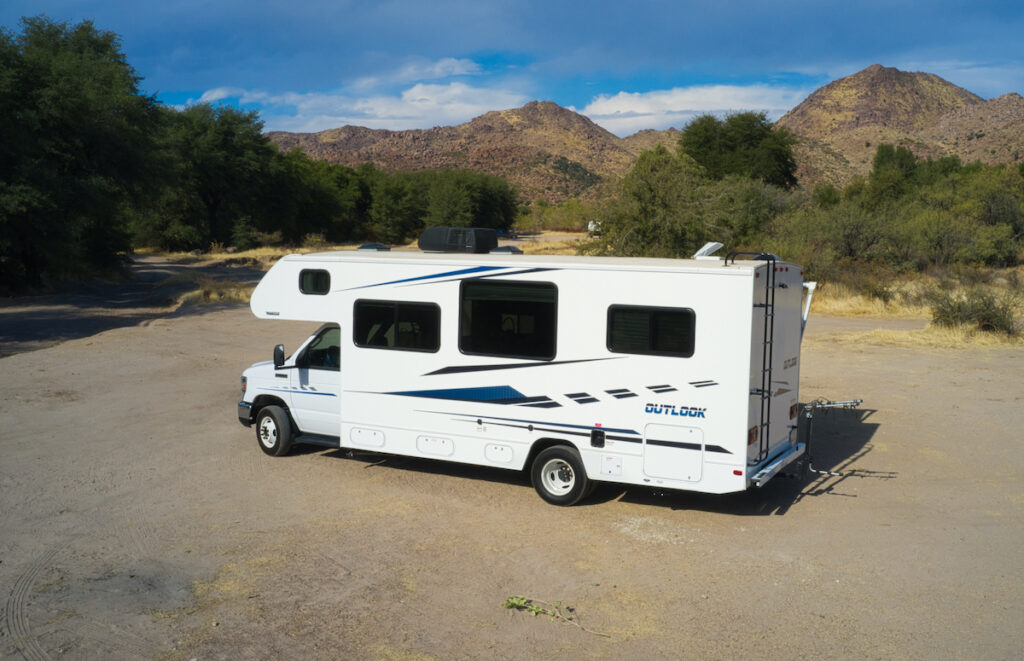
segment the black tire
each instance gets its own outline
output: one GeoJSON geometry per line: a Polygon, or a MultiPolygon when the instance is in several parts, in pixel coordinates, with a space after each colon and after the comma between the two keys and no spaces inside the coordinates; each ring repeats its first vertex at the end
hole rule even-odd
{"type": "Polygon", "coordinates": [[[290,419],[286,411],[281,406],[271,405],[260,409],[256,419],[256,436],[261,450],[271,456],[284,456],[290,451],[293,439],[290,419]]]}
{"type": "Polygon", "coordinates": [[[589,493],[591,482],[588,478],[581,459],[577,451],[570,446],[558,445],[543,450],[534,459],[531,469],[531,481],[538,494],[549,503],[561,506],[570,506],[576,503],[589,493]]]}

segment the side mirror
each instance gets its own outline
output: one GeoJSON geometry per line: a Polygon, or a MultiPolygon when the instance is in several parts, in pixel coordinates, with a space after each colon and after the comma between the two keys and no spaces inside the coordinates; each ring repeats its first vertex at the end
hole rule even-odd
{"type": "Polygon", "coordinates": [[[275,369],[279,368],[283,365],[285,361],[284,350],[284,344],[279,344],[274,347],[273,356],[274,365],[275,369]]]}

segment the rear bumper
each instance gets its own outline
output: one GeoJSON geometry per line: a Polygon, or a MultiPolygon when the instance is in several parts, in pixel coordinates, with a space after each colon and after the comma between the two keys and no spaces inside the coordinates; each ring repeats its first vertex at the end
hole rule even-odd
{"type": "Polygon", "coordinates": [[[252,423],[251,416],[251,410],[252,406],[250,403],[242,401],[238,403],[238,419],[241,424],[246,427],[250,427],[252,423]]]}
{"type": "Polygon", "coordinates": [[[806,452],[806,445],[803,443],[798,443],[790,446],[780,454],[769,460],[766,464],[759,468],[755,474],[751,477],[751,483],[755,486],[760,487],[767,483],[770,479],[776,475],[783,469],[801,456],[806,452]]]}

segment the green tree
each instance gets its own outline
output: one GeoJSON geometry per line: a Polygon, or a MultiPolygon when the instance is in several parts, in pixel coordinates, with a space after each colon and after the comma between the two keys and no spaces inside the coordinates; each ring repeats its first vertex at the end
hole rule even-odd
{"type": "Polygon", "coordinates": [[[623,255],[645,255],[667,257],[688,256],[708,239],[701,206],[701,186],[704,182],[703,171],[690,157],[677,158],[660,145],[654,149],[643,152],[622,183],[620,195],[607,206],[601,222],[602,232],[597,245],[598,251],[623,255]]]}
{"type": "Polygon", "coordinates": [[[422,226],[423,207],[421,195],[414,177],[407,174],[395,174],[382,177],[375,182],[371,192],[372,200],[369,211],[370,233],[374,238],[389,243],[399,243],[422,226]]]}
{"type": "Polygon", "coordinates": [[[910,189],[917,167],[916,159],[910,150],[904,147],[895,147],[890,144],[881,144],[876,149],[871,172],[868,178],[867,201],[873,205],[882,204],[900,198],[910,189]]]}
{"type": "Polygon", "coordinates": [[[142,206],[156,178],[151,156],[159,122],[158,106],[152,97],[139,93],[139,76],[127,63],[116,34],[96,29],[89,20],[73,26],[39,17],[23,19],[21,35],[0,30],[0,290],[37,286],[54,279],[72,278],[120,266],[130,248],[127,220],[132,206],[142,206]]]}
{"type": "Polygon", "coordinates": [[[683,129],[678,142],[678,151],[691,157],[704,168],[711,179],[718,180],[730,175],[737,175],[754,179],[789,190],[796,185],[796,164],[792,149],[796,139],[784,128],[771,126],[764,113],[744,112],[730,115],[723,121],[712,115],[703,115],[696,118],[683,129]]]}

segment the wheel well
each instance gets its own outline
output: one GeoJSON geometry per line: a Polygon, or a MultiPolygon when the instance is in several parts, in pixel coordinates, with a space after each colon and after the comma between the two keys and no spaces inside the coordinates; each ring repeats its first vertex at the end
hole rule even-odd
{"type": "Polygon", "coordinates": [[[267,406],[274,405],[279,406],[288,412],[289,418],[291,417],[287,406],[284,401],[277,397],[269,395],[259,395],[253,402],[251,409],[250,416],[251,421],[255,421],[261,409],[267,406]]]}
{"type": "Polygon", "coordinates": [[[530,471],[537,455],[548,448],[555,446],[564,445],[574,449],[578,452],[576,445],[568,440],[556,438],[541,438],[534,442],[530,449],[527,459],[523,470],[530,471]]]}

